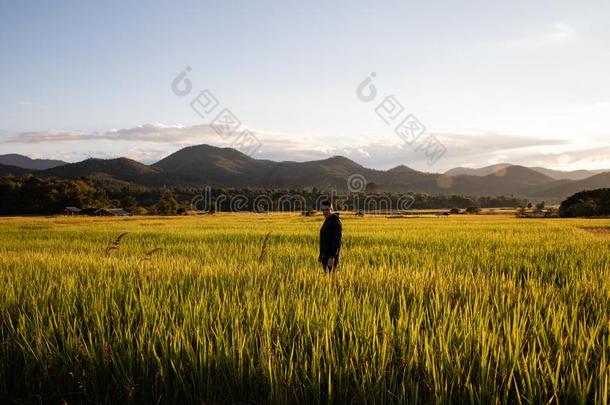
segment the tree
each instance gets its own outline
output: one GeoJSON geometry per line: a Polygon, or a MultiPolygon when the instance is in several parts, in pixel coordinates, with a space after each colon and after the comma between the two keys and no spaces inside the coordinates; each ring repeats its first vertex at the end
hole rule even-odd
{"type": "Polygon", "coordinates": [[[138,206],[138,202],[135,197],[131,195],[127,195],[127,196],[121,199],[120,202],[123,209],[131,213],[135,213],[135,211],[137,211],[138,206]]]}
{"type": "Polygon", "coordinates": [[[156,213],[160,215],[177,215],[178,204],[179,205],[172,192],[167,190],[163,191],[159,200],[156,205],[156,213]]]}
{"type": "Polygon", "coordinates": [[[471,214],[476,214],[480,213],[481,209],[480,207],[474,206],[470,206],[466,208],[466,213],[471,214]]]}
{"type": "Polygon", "coordinates": [[[559,211],[561,217],[581,217],[604,216],[610,216],[610,188],[604,188],[576,193],[561,203],[559,211]]]}
{"type": "Polygon", "coordinates": [[[543,201],[541,202],[537,204],[536,203],[536,208],[539,210],[544,210],[545,206],[545,202],[543,201]]]}
{"type": "Polygon", "coordinates": [[[61,212],[67,206],[75,206],[83,208],[105,206],[109,205],[109,201],[104,191],[96,189],[88,180],[82,179],[67,180],[55,179],[42,179],[29,174],[18,178],[10,176],[4,176],[0,178],[0,214],[48,214],[61,212]]]}

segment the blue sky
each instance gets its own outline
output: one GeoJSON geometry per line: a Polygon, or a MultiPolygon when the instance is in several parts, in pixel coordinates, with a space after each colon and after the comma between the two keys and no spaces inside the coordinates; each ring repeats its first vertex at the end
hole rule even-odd
{"type": "Polygon", "coordinates": [[[208,89],[224,108],[230,109],[261,143],[251,156],[284,160],[320,159],[341,153],[368,167],[387,168],[401,164],[428,171],[442,171],[454,166],[479,166],[506,161],[564,169],[610,168],[610,26],[610,4],[606,1],[517,1],[506,3],[483,1],[408,2],[404,1],[356,1],[176,2],[0,1],[0,152],[78,161],[89,156],[104,157],[127,156],[150,163],[184,146],[201,143],[230,147],[236,136],[222,137],[208,126],[214,117],[201,117],[192,110],[189,103],[202,89],[208,89]],[[415,145],[407,145],[374,110],[387,95],[395,99],[426,128],[425,137],[433,136],[447,151],[433,164],[415,145]],[[380,97],[368,104],[356,98],[356,88],[372,71],[376,74],[373,83],[380,97]],[[172,80],[189,65],[192,93],[178,97],[171,89],[172,80]]]}

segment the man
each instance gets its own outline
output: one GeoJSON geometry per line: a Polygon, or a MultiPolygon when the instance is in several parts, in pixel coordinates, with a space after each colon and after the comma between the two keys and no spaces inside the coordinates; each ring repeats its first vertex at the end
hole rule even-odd
{"type": "Polygon", "coordinates": [[[336,268],[338,264],[342,240],[342,225],[338,213],[334,213],[331,201],[326,200],[321,202],[321,207],[325,220],[320,230],[320,252],[318,260],[322,265],[324,270],[328,272],[333,272],[336,268]]]}

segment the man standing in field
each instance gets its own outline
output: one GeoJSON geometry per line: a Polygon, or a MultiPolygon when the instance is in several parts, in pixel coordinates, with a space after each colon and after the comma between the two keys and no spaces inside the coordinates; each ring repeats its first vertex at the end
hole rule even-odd
{"type": "Polygon", "coordinates": [[[336,268],[338,264],[342,241],[342,225],[338,213],[334,213],[331,201],[326,200],[321,202],[321,207],[325,220],[320,230],[320,251],[318,260],[322,265],[324,270],[328,272],[333,272],[336,268]]]}

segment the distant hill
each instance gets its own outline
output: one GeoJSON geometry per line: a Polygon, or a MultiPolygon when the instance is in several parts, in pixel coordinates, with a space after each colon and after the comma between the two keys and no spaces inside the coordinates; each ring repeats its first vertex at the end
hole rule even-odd
{"type": "Polygon", "coordinates": [[[211,186],[242,187],[265,184],[265,174],[270,171],[275,162],[254,159],[234,149],[228,148],[219,148],[207,145],[198,145],[184,148],[155,163],[151,167],[164,172],[164,177],[170,178],[172,183],[197,186],[206,184],[211,186]]]}
{"type": "Polygon", "coordinates": [[[12,174],[16,176],[20,176],[27,173],[32,172],[32,170],[25,169],[21,167],[13,166],[2,164],[0,164],[0,175],[8,174],[12,174]]]}
{"type": "Polygon", "coordinates": [[[445,172],[446,175],[453,176],[463,175],[476,176],[486,176],[500,172],[508,167],[513,165],[506,163],[501,163],[503,164],[498,164],[487,166],[480,168],[473,168],[459,167],[451,169],[445,172]]]}
{"type": "Polygon", "coordinates": [[[486,195],[515,195],[528,197],[527,192],[533,187],[538,187],[553,182],[553,179],[545,175],[523,166],[509,166],[504,168],[500,168],[495,172],[486,176],[473,176],[469,175],[451,176],[451,181],[447,182],[449,185],[446,190],[456,194],[464,194],[481,196],[486,195]]]}
{"type": "MultiPolygon", "coordinates": [[[[610,171],[610,169],[606,170],[586,170],[564,171],[549,169],[541,167],[530,167],[528,168],[556,180],[566,179],[569,180],[582,180],[597,174],[610,171]]],[[[505,163],[493,165],[478,168],[473,168],[459,167],[448,170],[445,174],[452,176],[462,175],[481,176],[485,176],[496,173],[500,173],[507,168],[515,165],[505,163]]]]}
{"type": "Polygon", "coordinates": [[[610,172],[610,169],[606,170],[583,170],[567,171],[563,171],[548,169],[541,167],[532,167],[532,169],[544,174],[554,179],[559,180],[563,179],[572,180],[583,180],[593,176],[601,173],[610,172]]]}
{"type": "Polygon", "coordinates": [[[43,177],[54,177],[68,179],[83,177],[88,177],[106,185],[119,185],[136,184],[152,186],[159,185],[156,181],[159,180],[155,175],[161,171],[155,168],[127,158],[105,159],[90,158],[77,163],[71,163],[42,171],[36,172],[36,175],[43,177]]]}
{"type": "Polygon", "coordinates": [[[67,164],[68,163],[60,160],[42,159],[32,159],[26,156],[18,154],[5,154],[0,156],[0,164],[19,167],[27,169],[36,170],[43,170],[67,164]]]}
{"type": "Polygon", "coordinates": [[[530,191],[531,197],[542,198],[552,198],[558,196],[566,197],[581,191],[591,190],[605,188],[610,188],[610,173],[601,173],[585,179],[576,181],[564,180],[559,180],[554,182],[530,191]]]}
{"type": "MultiPolygon", "coordinates": [[[[564,173],[576,173],[551,171],[508,164],[493,165],[478,169],[460,168],[452,169],[444,174],[420,172],[404,165],[387,170],[378,170],[367,168],[345,157],[336,156],[321,160],[304,162],[263,160],[255,159],[231,148],[220,148],[208,145],[197,145],[184,148],[149,166],[127,158],[109,159],[89,159],[76,163],[70,163],[36,172],[38,176],[65,178],[89,177],[105,187],[123,187],[128,185],[145,187],[178,186],[199,188],[204,186],[238,188],[252,187],[265,188],[294,188],[315,187],[323,189],[335,189],[339,192],[347,191],[347,179],[354,174],[362,175],[368,183],[375,183],[375,190],[394,192],[415,192],[433,194],[451,194],[481,196],[511,195],[534,199],[559,200],[584,189],[610,187],[610,173],[598,174],[582,180],[556,179],[564,173]]],[[[0,167],[0,171],[21,174],[26,169],[11,167],[0,167]]]]}

